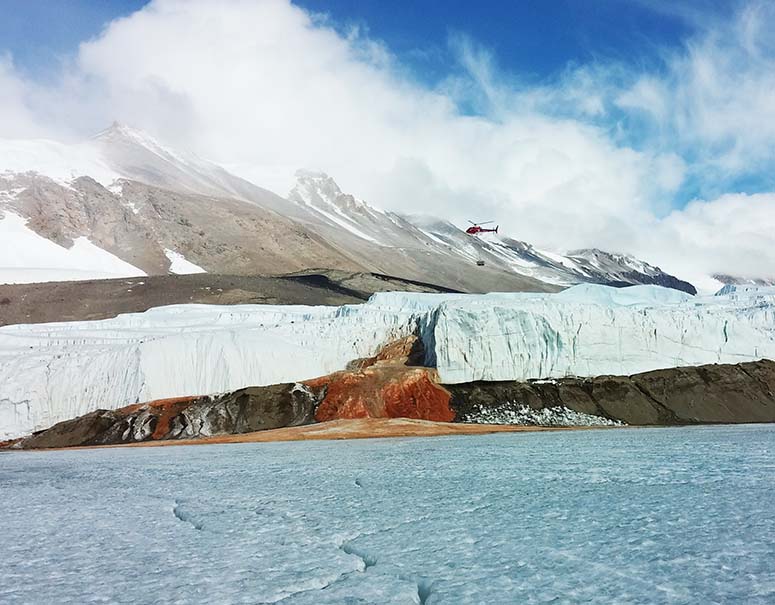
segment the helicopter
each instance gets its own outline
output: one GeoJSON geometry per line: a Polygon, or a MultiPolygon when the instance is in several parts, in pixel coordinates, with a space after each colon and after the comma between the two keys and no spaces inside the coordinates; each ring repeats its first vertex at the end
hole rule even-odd
{"type": "Polygon", "coordinates": [[[483,233],[498,233],[498,225],[493,229],[487,228],[483,228],[482,225],[490,224],[494,221],[487,221],[479,223],[475,223],[469,220],[468,222],[473,226],[467,228],[465,232],[470,235],[477,235],[483,233]]]}

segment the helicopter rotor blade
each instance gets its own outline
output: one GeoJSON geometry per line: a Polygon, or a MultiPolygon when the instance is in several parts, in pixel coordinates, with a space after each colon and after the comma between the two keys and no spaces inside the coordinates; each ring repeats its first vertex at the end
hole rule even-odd
{"type": "Polygon", "coordinates": [[[477,224],[481,225],[491,224],[495,221],[484,221],[486,222],[481,222],[477,224]]]}
{"type": "Polygon", "coordinates": [[[475,223],[472,221],[468,220],[469,223],[475,226],[477,226],[477,223],[475,223]]]}

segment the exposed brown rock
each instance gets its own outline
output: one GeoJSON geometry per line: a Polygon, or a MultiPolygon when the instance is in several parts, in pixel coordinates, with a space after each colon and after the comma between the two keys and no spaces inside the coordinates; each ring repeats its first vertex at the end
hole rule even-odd
{"type": "Polygon", "coordinates": [[[410,418],[446,422],[454,420],[455,414],[449,406],[450,393],[438,384],[438,376],[434,368],[414,367],[423,361],[424,353],[419,339],[413,335],[387,344],[374,357],[357,360],[349,364],[347,370],[305,382],[308,386],[324,391],[323,399],[316,411],[315,419],[320,422],[342,419],[365,418],[410,418]]]}
{"type": "Polygon", "coordinates": [[[438,384],[435,370],[428,368],[410,368],[399,366],[376,365],[363,370],[340,372],[304,383],[313,388],[324,389],[325,395],[316,412],[315,419],[319,422],[350,418],[390,418],[401,417],[446,422],[454,420],[456,414],[449,408],[450,393],[438,384]]]}
{"type": "MultiPolygon", "coordinates": [[[[129,406],[119,410],[98,410],[76,419],[62,422],[47,430],[4,446],[26,449],[157,442],[202,439],[224,442],[319,438],[350,438],[407,434],[451,434],[459,431],[437,428],[453,420],[461,422],[479,410],[527,407],[535,409],[562,407],[635,425],[672,425],[710,423],[775,422],[775,361],[762,361],[732,365],[714,365],[654,371],[627,377],[604,376],[588,379],[568,378],[554,381],[510,382],[484,382],[439,386],[435,369],[405,365],[419,349],[411,338],[390,345],[369,360],[362,360],[360,369],[343,371],[301,383],[248,388],[216,396],[174,398],[129,406]],[[316,420],[329,426],[262,438],[256,432],[308,424],[316,420]],[[421,429],[403,428],[380,433],[396,417],[408,422],[432,421],[421,429]],[[346,421],[360,423],[356,431],[351,424],[335,424],[346,421]],[[338,433],[338,426],[352,427],[338,433]]],[[[470,429],[461,432],[489,432],[470,429]]]]}
{"type": "Polygon", "coordinates": [[[356,304],[364,302],[375,292],[398,290],[414,292],[449,292],[449,289],[384,275],[330,270],[317,270],[308,272],[271,276],[258,276],[224,275],[211,273],[184,275],[161,275],[133,278],[28,284],[0,285],[0,326],[18,323],[32,323],[102,319],[124,313],[141,312],[157,306],[187,303],[226,305],[237,304],[275,304],[330,305],[356,304]]]}
{"type": "Polygon", "coordinates": [[[49,429],[19,441],[13,446],[27,449],[114,444],[176,439],[191,439],[221,434],[236,434],[311,423],[320,394],[302,385],[292,383],[242,389],[224,395],[164,399],[113,410],[99,410],[78,418],[58,423],[49,429]]]}
{"type": "Polygon", "coordinates": [[[660,422],[660,411],[659,406],[639,389],[637,384],[630,377],[614,376],[601,376],[588,381],[590,395],[606,417],[623,421],[629,424],[642,425],[665,424],[668,422],[660,422]]]}
{"type": "Polygon", "coordinates": [[[59,423],[48,429],[16,442],[13,446],[25,449],[68,447],[94,444],[122,418],[119,410],[96,410],[80,417],[59,423]]]}
{"type": "Polygon", "coordinates": [[[513,382],[478,382],[445,386],[452,394],[451,405],[459,420],[470,416],[478,410],[527,406],[536,410],[561,406],[580,412],[597,415],[635,425],[674,425],[704,423],[734,423],[775,422],[775,361],[762,360],[732,365],[710,365],[659,370],[630,376],[602,376],[585,379],[568,378],[551,381],[513,382]]]}
{"type": "Polygon", "coordinates": [[[641,390],[673,413],[681,422],[775,422],[774,390],[770,386],[775,380],[775,363],[763,361],[732,365],[712,365],[656,371],[634,376],[632,380],[641,390]]]}

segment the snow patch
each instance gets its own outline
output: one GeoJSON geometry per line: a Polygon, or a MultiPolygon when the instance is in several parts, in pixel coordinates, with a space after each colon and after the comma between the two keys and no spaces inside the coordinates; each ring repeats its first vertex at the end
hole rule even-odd
{"type": "Polygon", "coordinates": [[[183,255],[170,249],[165,249],[164,251],[171,264],[169,270],[170,273],[180,275],[202,273],[206,273],[206,270],[199,266],[185,259],[183,255]]]}
{"type": "Polygon", "coordinates": [[[26,225],[27,220],[13,213],[6,211],[0,222],[0,283],[30,283],[50,281],[65,281],[145,276],[144,272],[97,246],[85,237],[80,237],[75,240],[71,248],[65,248],[37,234],[26,225]]]}

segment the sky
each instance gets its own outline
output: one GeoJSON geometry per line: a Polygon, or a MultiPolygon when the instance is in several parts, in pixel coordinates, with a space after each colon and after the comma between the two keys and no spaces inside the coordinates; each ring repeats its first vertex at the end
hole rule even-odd
{"type": "Polygon", "coordinates": [[[713,272],[751,276],[775,274],[775,44],[769,33],[775,25],[775,5],[760,1],[566,0],[483,1],[273,0],[58,0],[0,0],[0,137],[79,140],[118,120],[145,130],[169,144],[189,149],[283,195],[289,190],[296,168],[322,169],[332,175],[345,190],[385,210],[439,215],[462,225],[467,220],[496,220],[511,237],[559,250],[593,246],[636,255],[696,281],[713,272]]]}

